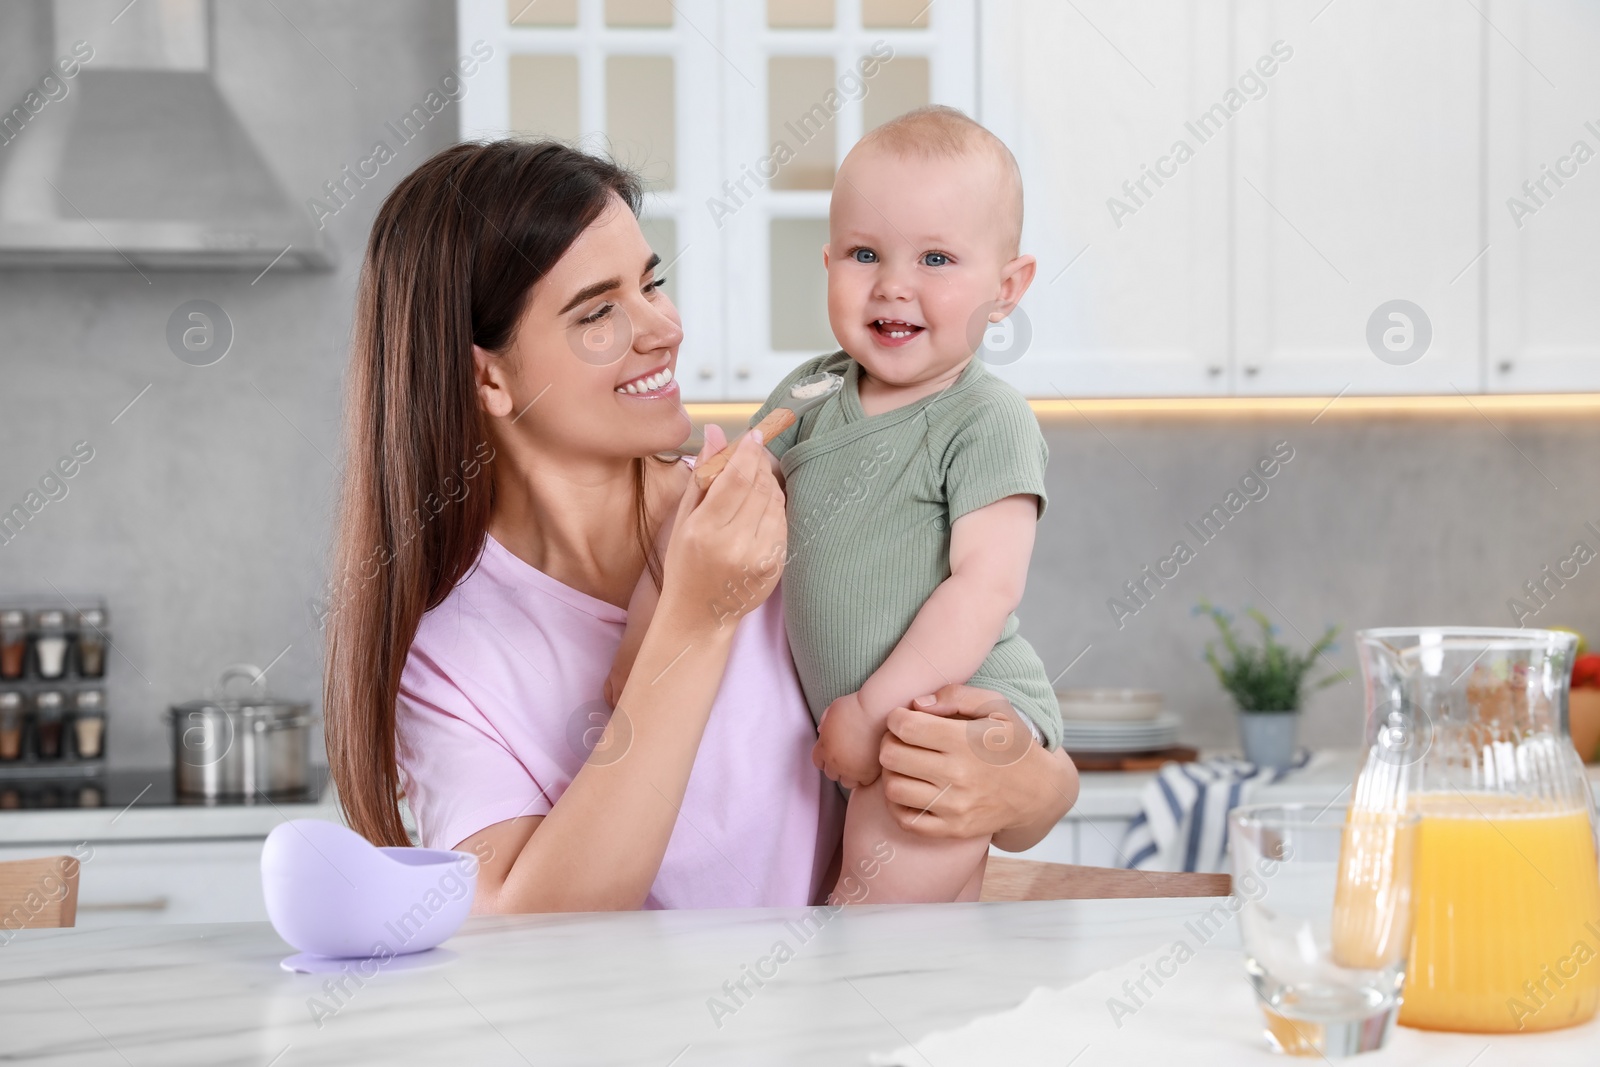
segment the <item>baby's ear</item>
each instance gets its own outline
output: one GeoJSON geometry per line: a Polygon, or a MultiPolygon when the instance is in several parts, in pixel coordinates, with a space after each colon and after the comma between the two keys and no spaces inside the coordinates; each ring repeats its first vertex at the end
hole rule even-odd
{"type": "Polygon", "coordinates": [[[829,267],[831,255],[829,244],[825,244],[822,249],[823,257],[823,263],[825,270],[829,267]]]}
{"type": "Polygon", "coordinates": [[[1005,264],[1001,271],[1000,288],[997,300],[998,309],[1007,314],[1019,303],[1031,285],[1037,271],[1037,261],[1033,255],[1019,255],[1005,264]]]}

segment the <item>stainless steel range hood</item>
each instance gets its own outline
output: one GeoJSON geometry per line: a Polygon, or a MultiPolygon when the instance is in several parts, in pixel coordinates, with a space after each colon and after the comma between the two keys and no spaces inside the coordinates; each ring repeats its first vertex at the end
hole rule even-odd
{"type": "Polygon", "coordinates": [[[38,58],[38,70],[51,72],[57,86],[35,113],[11,114],[0,156],[0,266],[168,269],[218,268],[248,270],[330,267],[322,236],[306,214],[295,208],[212,77],[212,14],[207,0],[149,0],[126,7],[126,0],[55,0],[51,5],[56,52],[38,58]],[[69,80],[51,65],[83,40],[94,53],[69,80]]]}

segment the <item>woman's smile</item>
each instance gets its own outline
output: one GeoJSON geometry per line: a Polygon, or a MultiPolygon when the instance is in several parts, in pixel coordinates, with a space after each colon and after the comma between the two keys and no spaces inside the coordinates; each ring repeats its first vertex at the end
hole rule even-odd
{"type": "Polygon", "coordinates": [[[631,379],[616,387],[615,392],[621,395],[643,399],[655,399],[678,395],[678,390],[672,365],[666,365],[631,379]]]}

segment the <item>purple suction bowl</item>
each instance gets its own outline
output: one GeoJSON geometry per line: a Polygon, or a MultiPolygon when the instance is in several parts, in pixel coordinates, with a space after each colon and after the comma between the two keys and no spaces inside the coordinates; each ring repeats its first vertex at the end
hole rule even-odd
{"type": "Polygon", "coordinates": [[[470,853],[436,849],[376,847],[347,827],[328,821],[306,819],[285,822],[270,832],[264,845],[261,862],[262,882],[268,916],[279,935],[298,950],[320,956],[343,958],[387,957],[427,951],[452,935],[469,915],[475,893],[477,861],[470,853]]]}

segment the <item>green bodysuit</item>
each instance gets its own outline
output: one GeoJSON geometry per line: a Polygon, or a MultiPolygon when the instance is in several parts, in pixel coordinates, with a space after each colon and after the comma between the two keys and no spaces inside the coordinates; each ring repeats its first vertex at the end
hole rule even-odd
{"type": "MultiPolygon", "coordinates": [[[[950,529],[957,518],[1014,494],[1033,494],[1045,509],[1044,471],[1049,451],[1026,399],[974,359],[950,388],[903,407],[868,418],[859,401],[860,366],[841,351],[804,362],[782,382],[750,424],[765,416],[799,378],[825,370],[844,375],[845,386],[768,444],[785,473],[788,517],[788,555],[782,582],[788,634],[798,673],[814,718],[819,718],[834,699],[857,691],[895,648],[934,589],[950,575],[950,529]]],[[[1061,733],[1059,709],[1041,659],[1020,635],[1014,614],[969,684],[1001,692],[1038,729],[1048,747],[1057,747],[1061,733]]]]}

